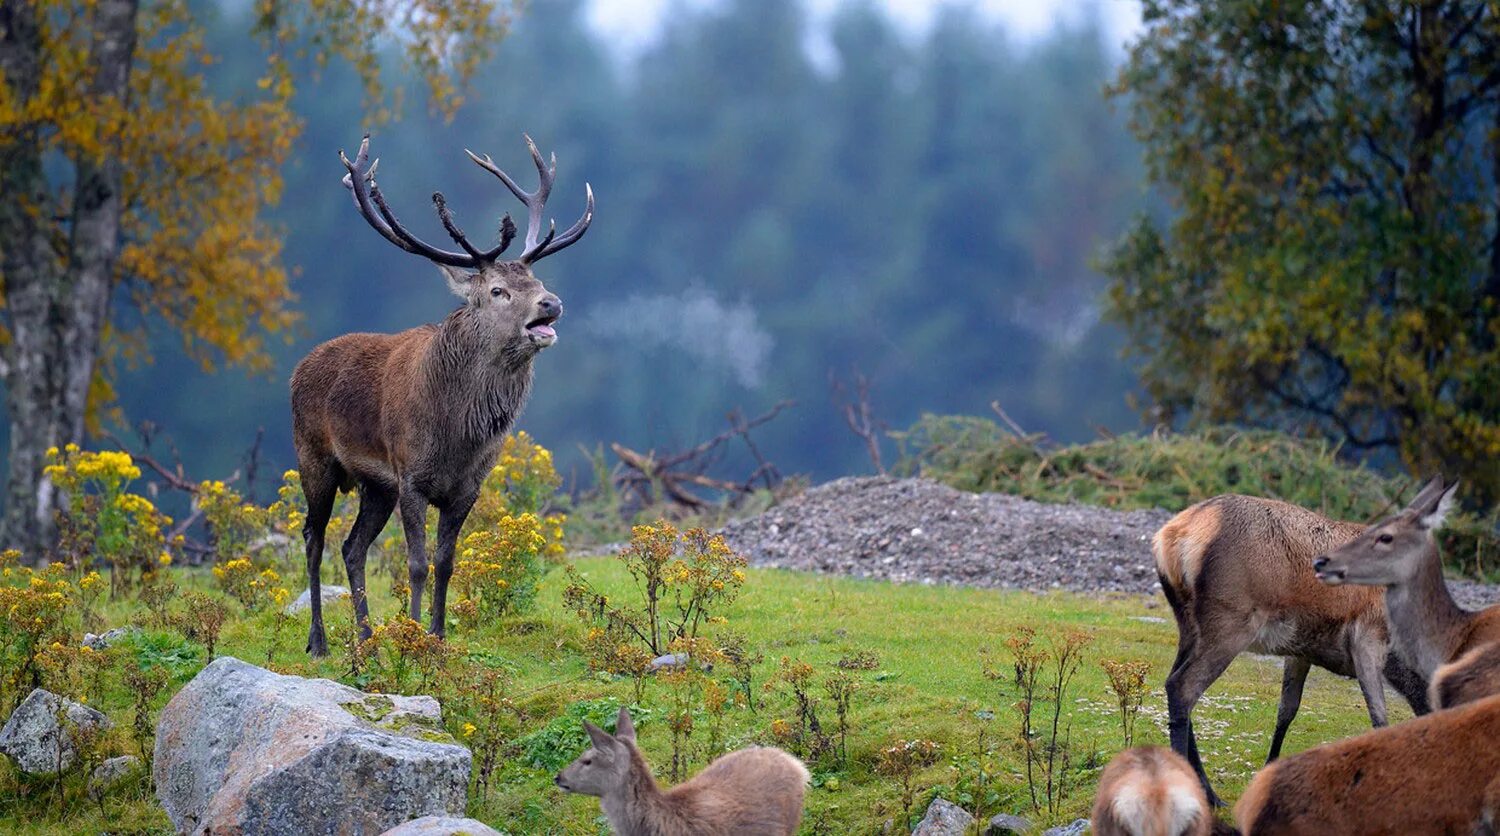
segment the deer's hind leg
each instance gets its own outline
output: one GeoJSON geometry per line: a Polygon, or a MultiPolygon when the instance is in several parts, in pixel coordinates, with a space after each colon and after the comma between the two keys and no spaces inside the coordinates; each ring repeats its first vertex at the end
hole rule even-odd
{"type": "Polygon", "coordinates": [[[1289,656],[1283,659],[1283,679],[1275,729],[1266,764],[1278,758],[1287,732],[1299,710],[1306,680],[1311,664],[1306,658],[1289,656]]]}
{"type": "Polygon", "coordinates": [[[1221,611],[1210,617],[1197,619],[1197,628],[1188,644],[1180,648],[1178,659],[1165,684],[1168,706],[1170,742],[1173,750],[1185,755],[1193,766],[1211,803],[1215,806],[1225,806],[1213,790],[1197,752],[1196,739],[1191,722],[1192,711],[1209,686],[1222,675],[1234,658],[1250,646],[1258,630],[1255,620],[1221,611]]]}
{"type": "Polygon", "coordinates": [[[366,480],[360,484],[360,505],[356,520],[343,546],[343,555],[361,638],[367,638],[372,634],[369,624],[368,601],[365,566],[368,548],[388,521],[397,503],[397,490],[374,481],[366,480]]]}
{"type": "Polygon", "coordinates": [[[309,459],[299,462],[299,472],[308,509],[303,529],[311,618],[307,652],[314,657],[325,657],[328,652],[322,613],[320,569],[326,529],[334,504],[339,483],[343,475],[340,466],[332,459],[309,459]]]}

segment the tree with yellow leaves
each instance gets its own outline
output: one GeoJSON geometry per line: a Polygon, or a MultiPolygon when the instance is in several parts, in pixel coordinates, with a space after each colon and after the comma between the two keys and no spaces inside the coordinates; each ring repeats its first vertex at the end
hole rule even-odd
{"type": "Polygon", "coordinates": [[[1439,470],[1465,479],[1480,502],[1500,499],[1500,295],[1500,15],[1495,4],[1443,0],[1300,3],[1146,0],[1143,31],[1121,72],[1118,91],[1127,97],[1151,173],[1177,210],[1167,221],[1145,218],[1113,251],[1103,267],[1113,278],[1112,311],[1130,332],[1133,350],[1144,357],[1144,385],[1156,420],[1242,421],[1331,436],[1358,453],[1397,452],[1408,468],[1422,475],[1439,470]]]}
{"type": "Polygon", "coordinates": [[[56,493],[43,475],[44,450],[82,441],[87,427],[111,401],[110,372],[116,363],[145,357],[143,321],[164,323],[177,331],[186,350],[208,369],[225,363],[261,370],[267,365],[266,340],[285,334],[296,319],[277,232],[264,216],[281,191],[280,171],[300,127],[290,107],[295,82],[289,66],[300,57],[347,60],[360,72],[375,119],[388,118],[377,66],[381,44],[399,44],[406,62],[422,73],[435,106],[449,114],[461,102],[458,89],[504,33],[510,0],[256,0],[253,33],[264,46],[266,68],[254,89],[217,96],[208,83],[217,61],[185,0],[0,0],[0,381],[5,385],[10,441],[0,541],[35,556],[48,546],[56,493]]]}

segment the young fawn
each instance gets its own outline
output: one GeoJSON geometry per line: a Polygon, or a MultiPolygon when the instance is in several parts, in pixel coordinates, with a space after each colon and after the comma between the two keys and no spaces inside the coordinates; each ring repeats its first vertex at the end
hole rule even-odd
{"type": "Polygon", "coordinates": [[[665,791],[659,788],[638,748],[630,714],[622,707],[614,736],[585,720],[584,725],[593,745],[555,777],[555,783],[565,791],[598,797],[612,830],[620,836],[791,836],[801,821],[805,791],[811,776],[800,760],[775,747],[750,747],[721,756],[688,781],[665,791]]]}
{"type": "Polygon", "coordinates": [[[1205,793],[1191,765],[1179,755],[1164,747],[1137,747],[1121,752],[1112,759],[1102,773],[1092,813],[1092,829],[1097,836],[1210,836],[1214,831],[1214,818],[1205,793]]]}
{"type": "Polygon", "coordinates": [[[1266,761],[1275,760],[1300,704],[1305,680],[1312,664],[1359,680],[1373,727],[1384,726],[1387,718],[1382,679],[1388,679],[1418,714],[1426,713],[1426,681],[1387,652],[1387,625],[1380,590],[1353,587],[1333,588],[1318,583],[1311,565],[1317,555],[1357,538],[1364,525],[1337,521],[1284,502],[1238,495],[1220,495],[1186,509],[1167,522],[1153,538],[1153,551],[1161,585],[1180,629],[1177,656],[1166,682],[1171,748],[1190,761],[1213,805],[1223,805],[1211,788],[1199,756],[1190,716],[1197,702],[1239,654],[1248,650],[1284,656],[1283,680],[1276,726],[1266,761]]]}
{"type": "Polygon", "coordinates": [[[1384,588],[1385,607],[1391,631],[1393,655],[1432,683],[1431,698],[1436,706],[1446,707],[1500,691],[1500,604],[1475,613],[1459,608],[1443,580],[1441,561],[1434,536],[1452,507],[1457,483],[1445,484],[1440,475],[1429,482],[1403,511],[1370,527],[1357,538],[1319,558],[1313,565],[1319,579],[1332,586],[1350,584],[1384,588]]]}
{"type": "Polygon", "coordinates": [[[1255,777],[1235,808],[1235,819],[1246,836],[1362,834],[1494,834],[1500,782],[1500,694],[1315,748],[1265,766],[1255,777]]]}

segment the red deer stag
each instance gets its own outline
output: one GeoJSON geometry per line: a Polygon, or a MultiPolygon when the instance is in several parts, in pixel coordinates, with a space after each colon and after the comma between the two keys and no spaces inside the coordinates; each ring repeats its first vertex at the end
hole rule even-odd
{"type": "Polygon", "coordinates": [[[524,250],[516,260],[499,260],[517,231],[508,214],[501,221],[498,245],[485,251],[473,245],[456,225],[440,192],[432,196],[441,223],[462,252],[443,251],[418,239],[396,219],[375,181],[378,160],[367,164],[369,139],[366,135],[354,160],[339,156],[348,172],[344,180],[362,217],[386,240],[437,265],[463,304],[442,321],[394,334],[350,333],[317,346],[298,365],[291,379],[293,434],[308,511],[304,532],[312,614],[307,651],[318,657],[328,652],[321,608],[319,572],[326,528],[337,491],[359,489],[359,513],[342,549],[361,637],[370,637],[365,579],[366,550],[398,506],[408,551],[411,619],[418,620],[428,567],[424,520],[429,503],[439,510],[430,632],[441,637],[445,631],[445,601],[457,536],[498,453],[504,434],[512,427],[530,392],[534,356],[557,340],[553,325],[563,312],[561,301],[532,275],[531,265],[577,241],[589,227],[594,211],[593,191],[586,184],[586,207],[580,219],[560,235],[552,222],[543,235],[543,211],[556,175],[555,154],[548,166],[529,137],[525,138],[541,180],[536,192],[525,192],[489,158],[465,152],[478,165],[498,178],[529,210],[524,250]]]}
{"type": "Polygon", "coordinates": [[[1178,653],[1166,682],[1171,747],[1192,764],[1212,804],[1221,806],[1201,763],[1190,717],[1196,703],[1239,654],[1247,650],[1284,656],[1283,679],[1276,725],[1266,761],[1275,760],[1300,705],[1305,680],[1312,665],[1358,679],[1373,727],[1385,726],[1387,717],[1381,676],[1390,681],[1419,715],[1427,711],[1426,681],[1388,652],[1387,625],[1379,590],[1354,588],[1334,589],[1318,583],[1311,564],[1319,554],[1354,539],[1364,528],[1362,524],[1335,521],[1289,503],[1240,495],[1220,495],[1187,508],[1168,521],[1154,536],[1153,551],[1161,585],[1179,629],[1178,653]]]}
{"type": "Polygon", "coordinates": [[[1317,578],[1330,585],[1355,584],[1383,593],[1391,631],[1393,655],[1431,682],[1434,707],[1447,707],[1500,691],[1500,604],[1474,613],[1460,608],[1443,580],[1442,565],[1434,535],[1451,509],[1457,482],[1445,485],[1441,476],[1432,479],[1406,509],[1372,526],[1359,537],[1313,562],[1317,578]]]}
{"type": "Polygon", "coordinates": [[[593,745],[555,777],[555,783],[565,791],[598,797],[612,831],[620,836],[790,836],[798,831],[809,773],[801,761],[778,748],[754,746],[732,752],[717,759],[688,781],[664,791],[658,787],[637,745],[632,721],[627,710],[620,708],[614,736],[584,720],[593,745]]]}

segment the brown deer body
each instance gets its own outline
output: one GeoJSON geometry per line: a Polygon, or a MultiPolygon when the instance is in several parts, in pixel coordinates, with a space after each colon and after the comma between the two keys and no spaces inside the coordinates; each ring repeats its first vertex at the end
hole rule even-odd
{"type": "Polygon", "coordinates": [[[1190,761],[1213,805],[1222,806],[1202,766],[1190,717],[1201,696],[1241,652],[1252,651],[1285,656],[1277,720],[1267,760],[1275,760],[1300,705],[1305,680],[1312,664],[1358,680],[1373,727],[1384,726],[1387,718],[1382,679],[1388,679],[1418,714],[1426,713],[1426,681],[1387,653],[1388,638],[1384,609],[1378,589],[1331,588],[1319,583],[1311,566],[1317,555],[1356,538],[1365,526],[1337,521],[1285,502],[1238,495],[1221,495],[1189,507],[1168,521],[1156,534],[1152,545],[1159,578],[1179,629],[1178,653],[1166,681],[1171,747],[1190,761]]]}
{"type": "Polygon", "coordinates": [[[562,313],[561,301],[530,273],[532,263],[576,241],[589,226],[594,208],[591,189],[583,217],[560,236],[554,227],[540,241],[541,213],[555,174],[527,137],[542,183],[535,193],[524,192],[487,158],[469,157],[496,176],[530,209],[526,249],[516,261],[498,261],[516,232],[508,216],[502,220],[499,245],[484,252],[472,245],[454,223],[439,192],[433,196],[441,222],[463,252],[442,251],[415,238],[392,214],[374,179],[377,161],[367,166],[368,136],[354,161],[340,155],[349,173],[345,180],[363,217],[387,240],[438,265],[464,304],[439,323],[394,334],[348,334],[317,346],[298,365],[291,379],[293,434],[308,511],[304,532],[311,604],[308,651],[317,657],[327,653],[321,606],[319,570],[327,525],[338,490],[359,489],[359,514],[342,549],[361,637],[370,636],[364,569],[367,549],[398,507],[408,550],[411,618],[419,620],[428,564],[425,524],[428,504],[439,510],[430,632],[440,636],[445,632],[445,601],[457,537],[504,438],[525,403],[531,386],[533,357],[557,339],[553,324],[562,313]]]}
{"type": "Polygon", "coordinates": [[[809,774],[801,761],[780,749],[755,746],[721,756],[688,781],[667,790],[660,790],[635,742],[635,734],[628,710],[621,708],[614,736],[585,721],[593,746],[555,777],[556,784],[566,791],[597,796],[614,833],[624,836],[790,836],[798,831],[809,774]]]}
{"type": "Polygon", "coordinates": [[[1313,565],[1319,579],[1333,586],[1348,584],[1383,592],[1391,632],[1392,654],[1432,682],[1437,706],[1445,707],[1488,693],[1500,693],[1500,688],[1489,690],[1500,678],[1500,604],[1474,613],[1457,606],[1443,578],[1441,561],[1434,535],[1451,509],[1457,482],[1445,485],[1441,476],[1435,478],[1401,512],[1372,526],[1359,537],[1318,559],[1313,565]]]}
{"type": "Polygon", "coordinates": [[[1266,766],[1254,778],[1234,810],[1237,823],[1246,836],[1366,834],[1493,834],[1500,782],[1500,696],[1492,696],[1473,703],[1433,713],[1393,726],[1317,747],[1266,766]]]}
{"type": "Polygon", "coordinates": [[[1120,752],[1108,764],[1101,775],[1091,818],[1092,831],[1099,836],[1208,836],[1213,832],[1214,817],[1203,788],[1190,764],[1171,750],[1161,747],[1137,747],[1120,752]]]}

